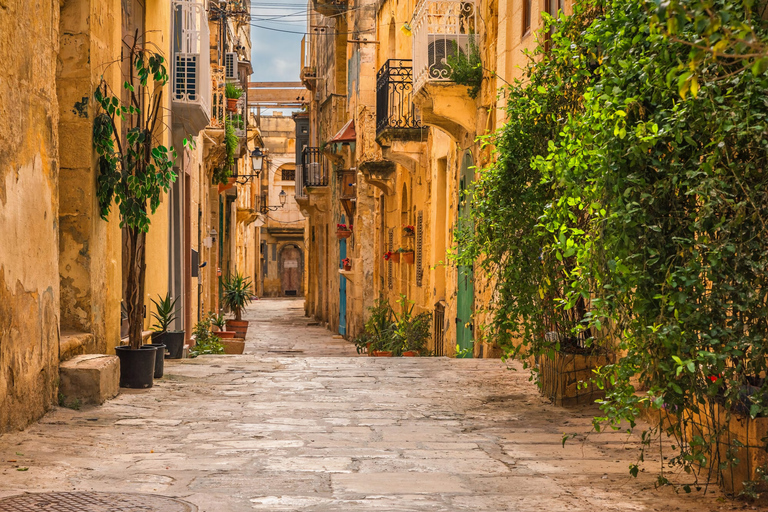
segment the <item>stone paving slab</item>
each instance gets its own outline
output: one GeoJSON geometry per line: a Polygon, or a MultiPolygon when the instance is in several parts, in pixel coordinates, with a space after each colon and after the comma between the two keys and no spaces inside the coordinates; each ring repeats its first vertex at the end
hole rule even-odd
{"type": "Polygon", "coordinates": [[[455,360],[444,358],[373,358],[357,356],[353,346],[301,317],[300,301],[259,301],[249,308],[250,327],[245,356],[205,356],[195,360],[167,361],[165,377],[149,390],[126,390],[105,405],[74,410],[58,408],[25,431],[0,436],[0,497],[27,491],[82,490],[155,493],[179,497],[196,504],[201,512],[298,511],[474,512],[481,511],[708,511],[740,509],[746,505],[723,500],[718,493],[678,495],[671,488],[653,489],[659,461],[652,453],[638,479],[628,477],[628,467],[637,457],[638,440],[623,433],[591,434],[590,410],[557,408],[542,399],[524,371],[511,371],[499,360],[455,360]],[[562,433],[578,432],[581,437],[562,446],[562,433]]]}

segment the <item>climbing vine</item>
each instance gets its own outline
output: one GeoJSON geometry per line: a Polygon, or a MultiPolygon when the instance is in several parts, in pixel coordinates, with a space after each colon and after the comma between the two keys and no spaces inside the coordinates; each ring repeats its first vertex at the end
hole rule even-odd
{"type": "MultiPolygon", "coordinates": [[[[607,393],[595,428],[633,426],[642,409],[658,410],[665,418],[663,431],[674,438],[675,452],[667,462],[691,472],[691,480],[682,484],[686,492],[696,483],[699,467],[722,473],[738,462],[738,441],[723,451],[724,434],[731,414],[748,419],[768,415],[766,336],[768,332],[768,235],[764,205],[768,203],[768,116],[766,62],[768,27],[761,15],[766,2],[730,0],[655,2],[592,0],[554,23],[550,54],[533,55],[525,79],[507,90],[507,124],[486,142],[495,145],[498,162],[481,172],[473,197],[475,234],[465,234],[472,250],[496,288],[487,335],[513,355],[524,357],[562,349],[565,339],[579,337],[588,346],[605,348],[615,354],[616,362],[598,370],[597,380],[607,393]],[[553,307],[573,320],[552,328],[553,307]],[[708,427],[690,430],[696,421],[708,427]]],[[[659,483],[668,483],[662,467],[659,483]]]]}

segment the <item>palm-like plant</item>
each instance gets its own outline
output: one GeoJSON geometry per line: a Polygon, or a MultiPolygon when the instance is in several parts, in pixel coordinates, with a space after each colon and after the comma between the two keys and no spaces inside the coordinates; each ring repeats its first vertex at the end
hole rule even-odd
{"type": "Polygon", "coordinates": [[[155,320],[155,324],[151,327],[157,332],[166,332],[171,324],[176,318],[176,304],[178,300],[178,297],[171,299],[169,292],[164,298],[158,295],[158,300],[152,299],[151,300],[155,307],[156,311],[152,313],[152,316],[155,320]]]}
{"type": "Polygon", "coordinates": [[[222,300],[224,304],[235,316],[235,320],[242,321],[242,312],[245,307],[251,301],[252,291],[251,287],[253,283],[239,272],[224,279],[223,284],[223,295],[222,300]]]}

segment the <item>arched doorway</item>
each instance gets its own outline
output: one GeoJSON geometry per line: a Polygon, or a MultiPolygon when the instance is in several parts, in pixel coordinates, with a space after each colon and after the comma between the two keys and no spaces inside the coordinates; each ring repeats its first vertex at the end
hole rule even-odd
{"type": "Polygon", "coordinates": [[[282,292],[283,296],[298,296],[302,295],[302,285],[303,263],[302,252],[300,248],[295,245],[286,245],[281,250],[279,263],[282,292]]]}

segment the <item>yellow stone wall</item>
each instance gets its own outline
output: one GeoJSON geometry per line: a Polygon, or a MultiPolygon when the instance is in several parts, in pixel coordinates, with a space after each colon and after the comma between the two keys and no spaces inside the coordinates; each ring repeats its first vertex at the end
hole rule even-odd
{"type": "Polygon", "coordinates": [[[0,431],[22,427],[42,414],[51,406],[56,394],[56,379],[58,372],[59,313],[58,270],[58,190],[57,134],[56,59],[58,48],[59,1],[41,1],[32,9],[26,1],[3,1],[0,19],[0,57],[4,62],[0,85],[0,182],[0,431]]]}
{"type": "MultiPolygon", "coordinates": [[[[448,82],[428,82],[412,97],[425,128],[418,137],[376,137],[376,73],[390,59],[412,59],[414,37],[404,25],[413,23],[417,0],[360,2],[342,16],[323,16],[314,12],[308,21],[313,27],[326,26],[339,32],[345,28],[359,39],[376,40],[377,44],[350,42],[343,45],[336,39],[310,36],[309,66],[321,79],[304,81],[315,93],[309,107],[314,147],[325,143],[349,120],[355,119],[356,140],[353,145],[328,144],[325,151],[335,169],[357,169],[357,196],[354,234],[347,241],[348,255],[353,261],[352,271],[343,273],[347,280],[347,337],[352,338],[360,332],[372,300],[381,293],[394,306],[401,293],[415,304],[415,311],[434,311],[436,303],[445,305],[443,347],[429,346],[447,355],[455,354],[456,338],[458,271],[449,255],[456,251],[453,235],[460,211],[460,173],[462,160],[468,153],[479,170],[490,163],[490,148],[482,149],[475,139],[504,124],[503,104],[496,95],[499,87],[522,76],[521,69],[528,59],[523,52],[536,48],[536,31],[542,27],[543,0],[532,2],[531,28],[523,35],[522,0],[478,1],[476,6],[482,62],[486,70],[480,95],[474,100],[467,93],[467,87],[448,82]],[[417,283],[417,264],[384,262],[382,255],[389,249],[391,232],[393,248],[416,248],[416,239],[403,236],[403,225],[416,225],[420,213],[423,221],[421,283],[417,283]],[[340,81],[340,67],[346,66],[347,84],[340,81]],[[374,169],[389,169],[384,177],[374,169]]],[[[326,190],[313,189],[301,205],[308,216],[307,312],[337,331],[339,312],[338,241],[332,236],[343,212],[337,199],[338,185],[333,174],[326,190]]],[[[491,298],[493,284],[476,274],[473,311],[480,311],[491,298]]],[[[475,357],[499,357],[499,348],[477,341],[483,318],[480,314],[474,314],[475,357]]],[[[326,9],[321,1],[318,10],[326,9]]]]}

